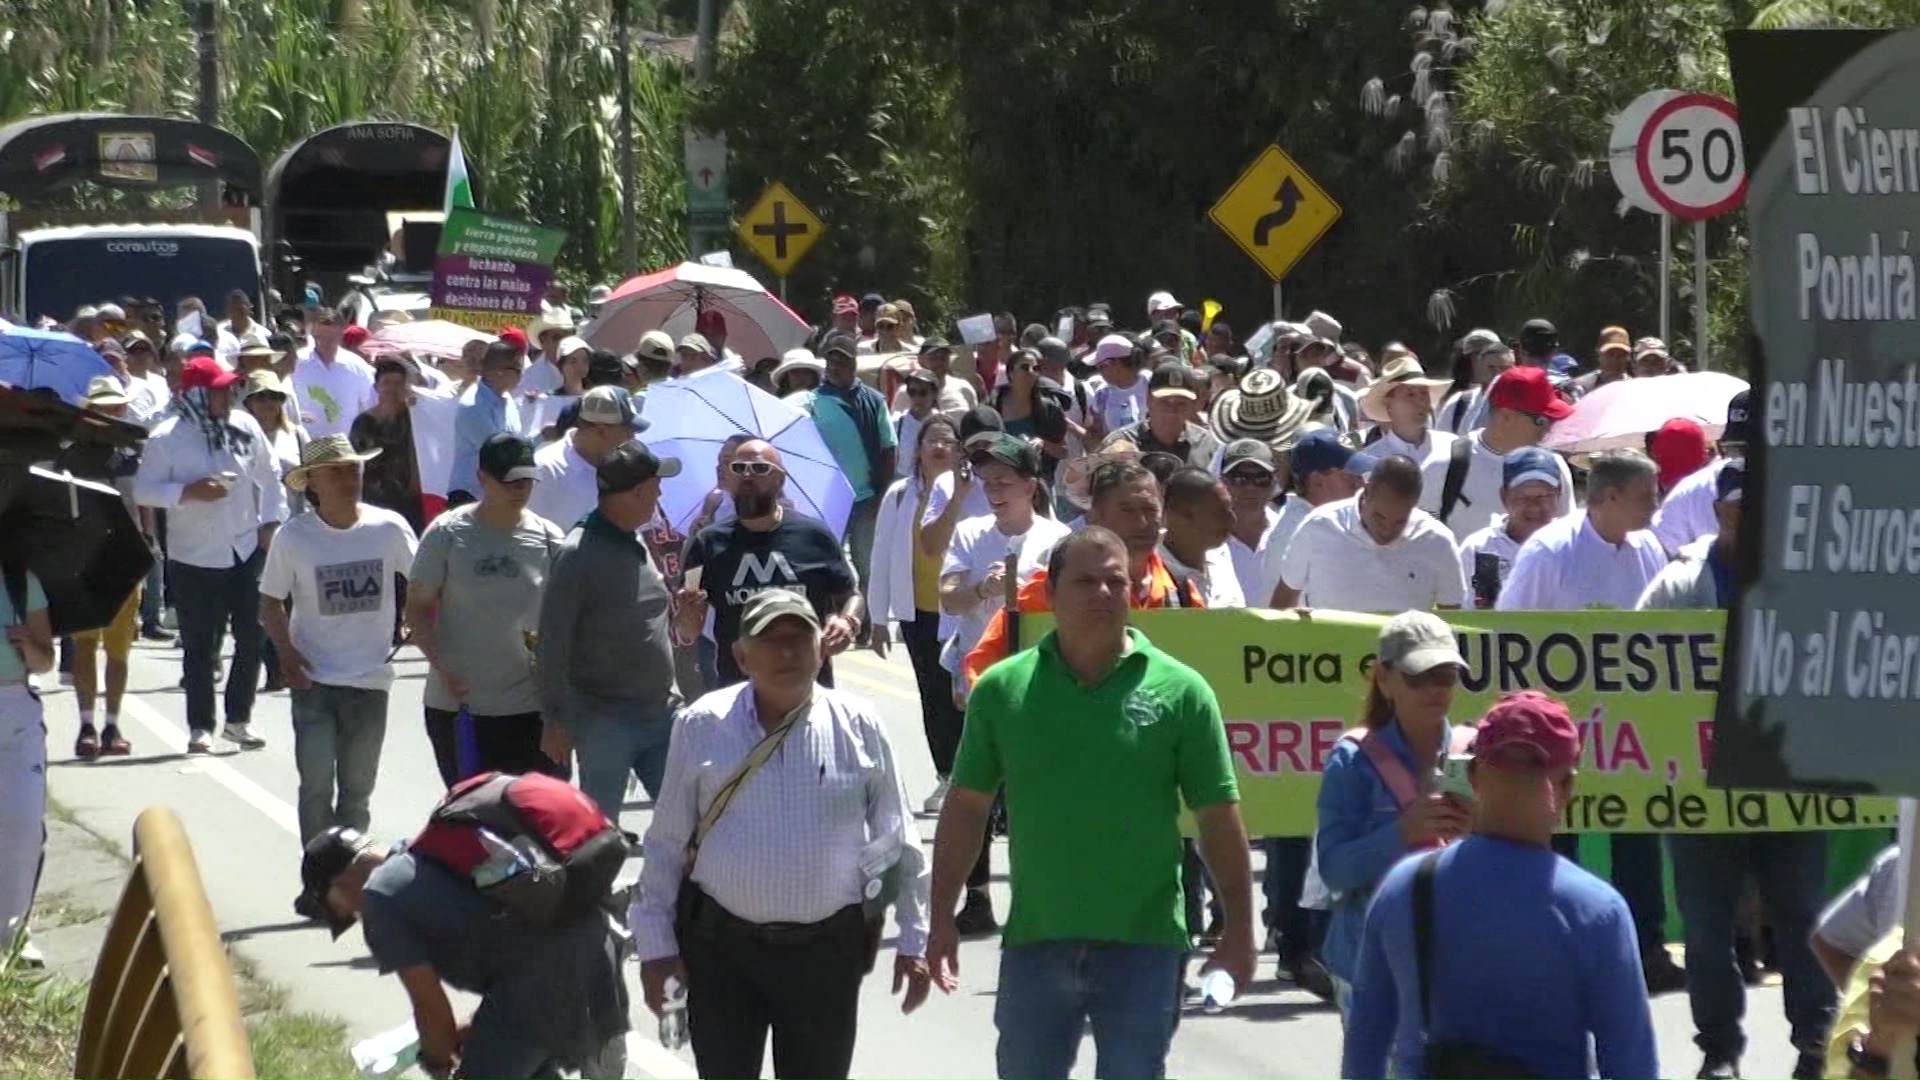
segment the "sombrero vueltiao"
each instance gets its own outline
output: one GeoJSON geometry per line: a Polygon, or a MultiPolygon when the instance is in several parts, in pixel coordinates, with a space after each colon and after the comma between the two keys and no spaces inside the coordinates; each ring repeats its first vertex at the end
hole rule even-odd
{"type": "Polygon", "coordinates": [[[364,452],[355,451],[348,437],[343,434],[334,434],[312,439],[302,448],[300,464],[287,472],[283,480],[289,488],[295,491],[305,491],[308,470],[318,467],[349,463],[360,464],[380,456],[379,448],[364,452]]]}
{"type": "Polygon", "coordinates": [[[1277,372],[1269,368],[1258,368],[1245,375],[1235,387],[1222,391],[1210,408],[1210,419],[1216,435],[1225,443],[1246,437],[1271,444],[1286,444],[1308,418],[1310,410],[1309,403],[1294,395],[1277,372]]]}

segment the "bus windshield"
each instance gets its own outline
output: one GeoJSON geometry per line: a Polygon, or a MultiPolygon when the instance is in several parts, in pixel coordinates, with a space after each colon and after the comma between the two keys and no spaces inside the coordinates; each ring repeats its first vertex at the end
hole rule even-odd
{"type": "Polygon", "coordinates": [[[103,234],[36,240],[24,246],[19,267],[25,283],[22,315],[32,320],[44,316],[65,321],[80,307],[129,296],[155,299],[170,313],[185,296],[198,296],[212,313],[222,311],[226,294],[237,288],[259,303],[260,275],[255,246],[235,236],[103,234]]]}

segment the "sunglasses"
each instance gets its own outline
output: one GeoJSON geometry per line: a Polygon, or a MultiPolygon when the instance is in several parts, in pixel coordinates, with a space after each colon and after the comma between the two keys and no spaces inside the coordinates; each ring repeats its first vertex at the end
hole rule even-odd
{"type": "Polygon", "coordinates": [[[764,477],[780,471],[778,467],[770,462],[760,461],[734,461],[729,463],[728,468],[730,474],[740,477],[764,477]]]}
{"type": "Polygon", "coordinates": [[[1230,486],[1264,486],[1270,484],[1273,479],[1273,474],[1256,470],[1237,470],[1223,475],[1223,480],[1230,486]]]}

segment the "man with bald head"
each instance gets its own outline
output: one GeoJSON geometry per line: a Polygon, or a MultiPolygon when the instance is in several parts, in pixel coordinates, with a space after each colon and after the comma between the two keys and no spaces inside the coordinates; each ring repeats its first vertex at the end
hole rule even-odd
{"type": "MultiPolygon", "coordinates": [[[[743,608],[754,594],[770,589],[785,589],[805,596],[820,619],[824,660],[852,644],[864,611],[857,580],[837,538],[822,522],[800,515],[782,504],[786,475],[779,451],[763,440],[742,443],[727,466],[734,493],[735,518],[700,531],[690,542],[684,564],[688,585],[681,590],[676,616],[683,639],[699,634],[709,607],[714,611],[718,680],[709,692],[745,681],[733,655],[743,608]]],[[[821,665],[820,683],[832,686],[831,662],[821,665]]]]}

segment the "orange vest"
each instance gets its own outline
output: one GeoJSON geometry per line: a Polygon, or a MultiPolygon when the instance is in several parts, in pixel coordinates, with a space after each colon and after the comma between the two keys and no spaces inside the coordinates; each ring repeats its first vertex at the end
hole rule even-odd
{"type": "MultiPolygon", "coordinates": [[[[1185,597],[1176,597],[1176,589],[1180,587],[1156,550],[1149,557],[1148,578],[1143,588],[1136,588],[1130,596],[1130,605],[1134,610],[1175,607],[1204,608],[1204,599],[1195,582],[1187,580],[1185,597]]],[[[1008,655],[1006,616],[1004,608],[994,613],[974,648],[963,658],[962,671],[967,686],[972,686],[987,669],[1008,655]]],[[[1045,584],[1047,570],[1041,566],[1032,578],[1021,586],[1016,595],[1016,609],[1022,613],[1043,613],[1050,610],[1045,584]]]]}

